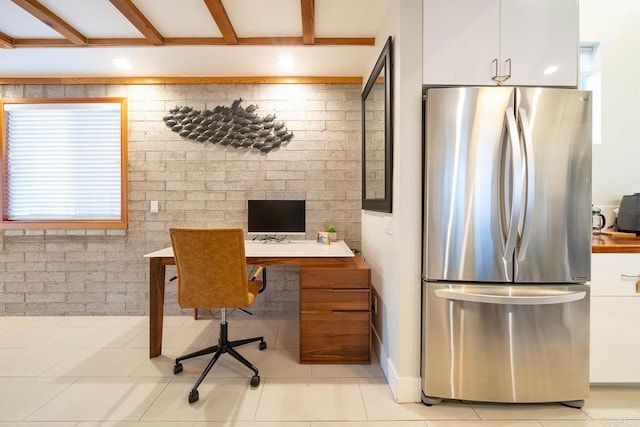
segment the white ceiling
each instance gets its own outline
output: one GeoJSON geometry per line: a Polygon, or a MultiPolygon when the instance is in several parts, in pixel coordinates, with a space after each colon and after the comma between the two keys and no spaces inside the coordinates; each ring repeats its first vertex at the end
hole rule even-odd
{"type": "MultiPolygon", "coordinates": [[[[0,77],[138,77],[257,76],[362,76],[368,73],[372,58],[378,54],[376,47],[369,45],[307,45],[292,43],[281,45],[198,45],[126,46],[95,47],[91,46],[45,47],[27,47],[18,42],[33,39],[55,39],[65,41],[64,36],[10,0],[0,0],[0,36],[4,35],[15,42],[15,47],[0,47],[0,77]],[[278,68],[277,59],[284,54],[291,56],[296,64],[292,70],[284,71],[278,68]],[[125,57],[134,67],[130,70],[119,70],[111,63],[114,57],[125,57]]],[[[223,5],[238,38],[257,37],[302,37],[301,0],[223,0],[223,5]]],[[[374,38],[385,16],[389,0],[314,0],[315,38],[374,38]]],[[[88,39],[143,39],[141,32],[108,0],[38,0],[39,3],[88,39]]],[[[221,38],[222,34],[203,0],[131,0],[163,38],[221,38]]]]}

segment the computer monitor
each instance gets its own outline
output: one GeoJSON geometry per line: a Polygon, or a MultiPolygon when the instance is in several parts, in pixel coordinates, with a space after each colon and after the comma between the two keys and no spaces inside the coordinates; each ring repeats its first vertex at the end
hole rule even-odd
{"type": "Polygon", "coordinates": [[[284,235],[305,234],[305,200],[248,200],[248,234],[284,235]]]}

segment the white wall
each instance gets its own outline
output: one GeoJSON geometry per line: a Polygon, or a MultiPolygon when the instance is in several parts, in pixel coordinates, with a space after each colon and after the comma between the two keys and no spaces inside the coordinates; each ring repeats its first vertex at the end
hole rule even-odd
{"type": "MultiPolygon", "coordinates": [[[[402,2],[390,2],[386,25],[375,37],[379,53],[388,36],[393,36],[394,62],[394,103],[393,214],[385,214],[368,211],[362,211],[362,237],[363,253],[372,270],[372,280],[375,293],[378,297],[378,314],[374,316],[374,325],[377,336],[381,363],[395,399],[402,402],[420,401],[420,264],[421,242],[420,230],[421,204],[421,154],[422,28],[422,0],[402,0],[402,2]],[[394,235],[385,235],[383,223],[385,216],[393,216],[394,235]]],[[[369,70],[373,69],[377,56],[371,59],[369,70]]]]}
{"type": "Polygon", "coordinates": [[[593,202],[597,205],[619,205],[622,195],[640,192],[640,175],[638,171],[638,159],[640,159],[640,144],[637,127],[640,120],[640,24],[640,0],[580,0],[581,41],[600,42],[602,85],[602,144],[593,146],[593,202]]]}

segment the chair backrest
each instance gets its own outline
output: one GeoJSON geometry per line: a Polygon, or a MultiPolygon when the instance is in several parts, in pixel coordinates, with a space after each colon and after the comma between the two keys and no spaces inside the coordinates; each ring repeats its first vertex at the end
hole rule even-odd
{"type": "Polygon", "coordinates": [[[170,234],[177,268],[178,282],[178,301],[180,306],[184,308],[215,308],[248,307],[253,301],[249,294],[243,230],[239,228],[170,228],[170,234]]]}

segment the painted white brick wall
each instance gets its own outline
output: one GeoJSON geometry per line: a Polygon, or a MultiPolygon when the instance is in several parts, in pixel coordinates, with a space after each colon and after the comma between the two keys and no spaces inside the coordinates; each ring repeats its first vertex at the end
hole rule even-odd
{"type": "MultiPolygon", "coordinates": [[[[307,85],[246,84],[240,85],[177,85],[0,85],[0,96],[4,98],[81,97],[123,96],[129,99],[129,230],[28,230],[6,230],[0,234],[0,315],[139,315],[148,313],[148,263],[142,254],[170,245],[167,229],[172,226],[246,227],[246,200],[253,198],[303,198],[307,200],[307,238],[315,238],[315,232],[333,223],[338,227],[338,237],[357,249],[361,241],[360,210],[361,180],[360,85],[311,84],[307,85]],[[276,114],[296,136],[289,144],[267,154],[184,140],[167,128],[161,120],[171,107],[187,105],[201,109],[230,104],[241,96],[244,107],[256,103],[259,115],[276,114]],[[149,213],[150,200],[159,201],[159,213],[149,213]]],[[[277,266],[268,268],[268,287],[252,307],[254,312],[296,312],[298,308],[298,267],[277,266]]],[[[178,308],[176,301],[176,282],[167,283],[165,313],[172,314],[191,312],[178,308]]],[[[176,273],[171,266],[167,272],[167,279],[176,273]]]]}

